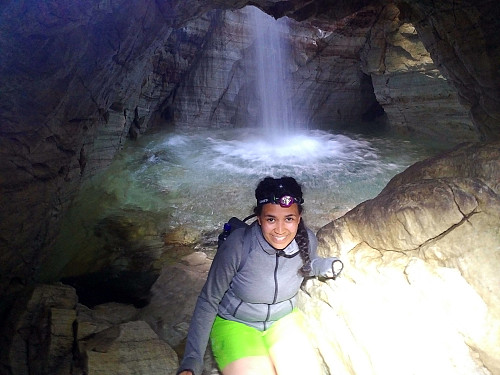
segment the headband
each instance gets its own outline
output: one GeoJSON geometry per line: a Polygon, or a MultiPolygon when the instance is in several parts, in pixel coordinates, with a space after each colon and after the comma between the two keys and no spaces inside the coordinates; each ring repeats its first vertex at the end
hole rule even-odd
{"type": "Polygon", "coordinates": [[[303,198],[299,198],[293,197],[289,195],[284,195],[280,197],[279,198],[275,196],[271,197],[268,197],[261,199],[257,201],[257,205],[260,206],[267,203],[271,203],[278,204],[282,207],[286,208],[290,207],[293,203],[301,204],[304,202],[303,198]]]}

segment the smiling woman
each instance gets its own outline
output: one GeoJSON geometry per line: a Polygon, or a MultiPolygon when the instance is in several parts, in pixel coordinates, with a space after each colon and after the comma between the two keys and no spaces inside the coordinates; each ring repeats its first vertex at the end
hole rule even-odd
{"type": "Polygon", "coordinates": [[[222,244],[215,256],[205,284],[199,296],[191,322],[184,356],[178,374],[201,374],[204,353],[210,339],[213,353],[219,367],[224,375],[301,375],[307,373],[320,374],[320,362],[310,342],[304,326],[302,313],[296,308],[296,296],[304,278],[316,276],[335,278],[342,271],[336,267],[342,264],[338,258],[319,258],[316,253],[317,241],[313,232],[306,227],[302,218],[303,205],[302,188],[293,177],[274,178],[266,177],[258,185],[254,194],[258,204],[254,209],[257,219],[251,226],[234,230],[222,244]]]}
{"type": "Polygon", "coordinates": [[[296,235],[301,221],[302,205],[303,201],[301,188],[292,177],[284,177],[278,180],[268,177],[261,181],[256,190],[255,194],[257,201],[257,205],[254,210],[263,235],[266,241],[277,250],[283,250],[292,242],[296,235]],[[267,203],[276,203],[274,204],[265,204],[267,203]]]}
{"type": "Polygon", "coordinates": [[[287,247],[294,238],[297,233],[298,228],[301,218],[299,211],[296,204],[285,208],[271,204],[264,207],[261,213],[257,218],[258,222],[261,227],[262,233],[267,242],[276,249],[281,250],[287,247]]]}

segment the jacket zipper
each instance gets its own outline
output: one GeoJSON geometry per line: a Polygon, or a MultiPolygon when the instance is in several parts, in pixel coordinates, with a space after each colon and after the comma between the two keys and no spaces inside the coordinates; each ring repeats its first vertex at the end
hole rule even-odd
{"type": "Polygon", "coordinates": [[[278,273],[279,257],[279,253],[276,253],[276,262],[274,272],[275,291],[273,300],[272,304],[276,303],[278,292],[278,273]]]}
{"type": "Polygon", "coordinates": [[[276,303],[278,292],[278,280],[277,273],[278,275],[279,257],[279,253],[276,253],[276,259],[274,272],[274,276],[275,290],[273,300],[271,304],[267,306],[267,314],[266,318],[264,322],[264,330],[268,329],[268,325],[270,314],[271,306],[275,303],[276,303]]]}

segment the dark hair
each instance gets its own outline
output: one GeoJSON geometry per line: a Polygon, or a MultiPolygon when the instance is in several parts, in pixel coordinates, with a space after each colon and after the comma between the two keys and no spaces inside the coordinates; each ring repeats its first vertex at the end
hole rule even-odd
{"type": "MultiPolygon", "coordinates": [[[[303,195],[301,185],[292,177],[284,176],[280,178],[266,177],[258,183],[257,187],[255,190],[255,197],[258,202],[270,197],[280,198],[285,195],[289,195],[297,200],[299,214],[302,214],[303,210],[302,201],[303,203],[303,195]]],[[[309,252],[309,237],[303,219],[300,220],[300,221],[295,239],[299,248],[300,255],[303,261],[303,265],[299,271],[304,276],[308,276],[311,270],[309,252]]],[[[263,204],[257,204],[254,208],[254,213],[259,216],[262,212],[263,204]]]]}

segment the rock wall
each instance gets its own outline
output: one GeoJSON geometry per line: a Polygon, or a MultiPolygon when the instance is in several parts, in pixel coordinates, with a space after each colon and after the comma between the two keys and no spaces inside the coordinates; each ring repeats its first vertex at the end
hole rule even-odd
{"type": "Polygon", "coordinates": [[[406,1],[395,2],[403,11],[405,18],[415,26],[424,45],[442,74],[449,79],[457,90],[461,103],[468,109],[474,124],[482,139],[497,138],[500,115],[499,102],[500,78],[496,64],[500,56],[500,45],[497,41],[498,27],[494,25],[500,17],[500,8],[492,1],[477,2],[468,0],[439,2],[438,4],[431,0],[418,1],[420,2],[406,1]]]}
{"type": "Polygon", "coordinates": [[[0,75],[2,98],[1,158],[0,162],[1,188],[1,270],[0,293],[4,294],[6,286],[30,283],[44,255],[41,250],[51,246],[60,221],[83,179],[91,176],[107,167],[117,151],[121,148],[132,125],[141,126],[141,118],[151,105],[150,98],[158,86],[147,78],[155,71],[151,59],[157,47],[157,34],[169,33],[155,9],[136,2],[123,4],[99,3],[89,7],[79,3],[68,3],[28,1],[5,3],[2,7],[2,30],[0,49],[9,52],[2,58],[0,75]]]}
{"type": "Polygon", "coordinates": [[[2,8],[2,31],[0,49],[8,52],[1,61],[0,80],[2,100],[0,151],[1,192],[0,197],[0,245],[0,294],[4,294],[8,288],[19,289],[37,279],[37,273],[55,239],[61,220],[82,182],[107,168],[117,152],[128,138],[134,138],[147,129],[153,110],[173,92],[195,57],[210,24],[211,15],[204,16],[192,26],[186,13],[185,29],[191,29],[189,34],[182,28],[173,28],[153,2],[99,3],[87,8],[78,3],[44,3],[31,1],[6,3],[2,8]]]}
{"type": "MultiPolygon", "coordinates": [[[[377,9],[372,6],[350,17],[348,24],[335,24],[319,27],[307,22],[300,23],[290,19],[286,20],[289,33],[281,35],[282,39],[291,46],[291,59],[284,68],[291,87],[288,98],[299,123],[312,128],[350,126],[361,123],[371,108],[376,106],[377,102],[367,75],[362,72],[359,65],[360,53],[366,41],[366,36],[376,17],[377,9]]],[[[190,69],[181,85],[177,88],[175,98],[161,109],[172,114],[172,122],[179,127],[223,127],[260,126],[259,115],[261,111],[260,98],[255,86],[257,79],[256,58],[256,44],[251,15],[247,9],[228,11],[221,14],[219,21],[196,62],[190,69]]]]}
{"type": "Polygon", "coordinates": [[[419,134],[430,138],[460,141],[477,139],[481,136],[470,120],[468,114],[469,108],[460,103],[457,91],[436,67],[429,52],[425,48],[414,26],[401,20],[402,13],[395,5],[387,5],[381,12],[377,21],[371,29],[370,36],[361,55],[364,72],[371,75],[375,96],[387,115],[387,121],[391,127],[404,134],[419,134]]]}
{"type": "Polygon", "coordinates": [[[2,362],[2,373],[19,374],[70,374],[74,375],[93,374],[151,374],[175,374],[178,366],[177,355],[171,347],[157,335],[145,321],[137,319],[139,313],[134,307],[112,303],[99,306],[92,310],[85,306],[77,303],[77,295],[72,287],[60,285],[39,285],[26,291],[22,297],[17,300],[8,319],[11,324],[2,331],[1,342],[3,350],[0,354],[2,362]]]}

